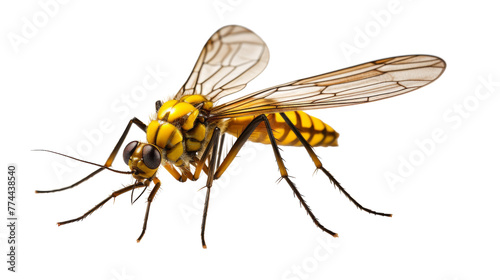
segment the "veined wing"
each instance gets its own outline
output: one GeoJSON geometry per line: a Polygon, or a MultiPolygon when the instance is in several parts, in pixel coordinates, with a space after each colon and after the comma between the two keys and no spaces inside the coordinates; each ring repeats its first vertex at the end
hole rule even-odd
{"type": "Polygon", "coordinates": [[[339,107],[365,103],[392,97],[406,93],[422,87],[430,83],[439,77],[447,66],[444,61],[438,57],[427,55],[409,55],[389,58],[374,61],[336,71],[299,80],[262,90],[242,97],[233,101],[216,106],[211,111],[210,119],[216,119],[255,115],[277,112],[339,107]]]}
{"type": "Polygon", "coordinates": [[[244,88],[246,84],[260,74],[267,65],[269,58],[269,52],[267,47],[260,37],[251,31],[243,27],[235,25],[230,25],[220,29],[212,35],[205,45],[194,67],[190,76],[186,82],[176,95],[175,99],[179,99],[185,95],[199,94],[214,102],[223,97],[238,91],[244,88]]]}

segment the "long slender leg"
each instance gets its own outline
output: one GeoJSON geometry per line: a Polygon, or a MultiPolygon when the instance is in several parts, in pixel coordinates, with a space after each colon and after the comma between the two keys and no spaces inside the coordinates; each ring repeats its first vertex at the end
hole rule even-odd
{"type": "Polygon", "coordinates": [[[321,229],[334,237],[338,237],[337,233],[333,232],[322,225],[314,215],[298,190],[295,186],[295,184],[290,180],[288,175],[282,158],[279,151],[279,148],[274,137],[271,126],[266,116],[262,114],[266,126],[267,132],[271,142],[276,160],[278,164],[281,175],[281,178],[285,179],[285,180],[291,188],[295,195],[299,200],[301,204],[309,215],[315,224],[321,229]]]}
{"type": "Polygon", "coordinates": [[[337,233],[331,231],[322,225],[314,215],[298,190],[289,178],[284,164],[280,154],[279,149],[273,134],[272,129],[266,116],[264,115],[260,115],[250,122],[232,147],[228,154],[215,173],[215,179],[219,178],[224,172],[230,164],[232,162],[243,145],[248,139],[254,130],[262,121],[265,123],[267,132],[269,137],[280,172],[281,178],[285,180],[291,188],[295,195],[299,200],[301,204],[316,225],[321,229],[334,237],[338,237],[337,233]]]}
{"type": "Polygon", "coordinates": [[[85,218],[101,207],[106,203],[112,198],[115,198],[120,195],[127,192],[139,187],[147,187],[147,185],[141,182],[140,182],[123,188],[114,192],[109,196],[91,209],[81,216],[77,218],[57,223],[59,226],[77,221],[83,220],[85,218]]]}
{"type": "Polygon", "coordinates": [[[215,144],[213,145],[212,150],[208,172],[208,177],[206,185],[206,190],[207,188],[206,195],[204,209],[201,228],[201,236],[202,244],[203,248],[206,248],[206,244],[204,234],[205,234],[205,230],[207,215],[208,208],[209,204],[210,192],[214,178],[215,168],[216,170],[216,164],[217,152],[219,143],[220,129],[216,127],[213,134],[212,138],[215,144]]]}
{"type": "MultiPolygon", "coordinates": [[[[197,168],[201,168],[204,173],[208,175],[208,165],[207,167],[206,163],[200,163],[200,160],[194,157],[192,163],[191,161],[191,165],[193,165],[195,169],[196,172],[197,168]]],[[[194,178],[194,174],[193,176],[193,180],[195,181],[199,178],[194,178]]]]}
{"type": "Polygon", "coordinates": [[[298,138],[299,140],[305,148],[316,166],[316,168],[322,170],[325,174],[336,187],[354,204],[360,209],[367,212],[372,214],[391,217],[393,215],[374,211],[365,207],[364,207],[353,198],[340,184],[331,174],[331,173],[324,168],[321,162],[313,150],[311,146],[305,139],[298,130],[284,113],[280,113],[280,114],[288,125],[298,138]]]}
{"type": "Polygon", "coordinates": [[[231,148],[222,162],[218,167],[213,178],[218,179],[223,174],[232,162],[239,152],[248,139],[256,128],[263,120],[264,115],[260,115],[250,122],[239,136],[231,148]]]}
{"type": "Polygon", "coordinates": [[[175,178],[175,179],[181,182],[183,182],[181,174],[177,171],[173,165],[167,162],[162,166],[175,178]]]}
{"type": "MultiPolygon", "coordinates": [[[[123,133],[107,160],[104,166],[108,167],[111,166],[117,154],[127,135],[132,125],[133,124],[137,125],[140,129],[146,132],[147,126],[143,122],[138,119],[134,117],[134,118],[130,120],[126,128],[123,133]]],[[[36,190],[35,193],[48,193],[61,191],[69,189],[74,187],[78,185],[91,178],[105,169],[105,168],[101,167],[82,179],[73,184],[69,186],[57,189],[47,190],[36,190]]]]}
{"type": "Polygon", "coordinates": [[[143,224],[143,228],[141,233],[137,240],[137,242],[141,242],[140,241],[144,235],[147,227],[147,225],[149,214],[151,204],[153,200],[161,185],[161,184],[160,180],[156,177],[152,179],[154,180],[152,181],[156,184],[155,185],[152,190],[148,198],[147,203],[147,207],[145,215],[144,223],[143,224]]]}
{"type": "Polygon", "coordinates": [[[220,139],[219,148],[220,148],[219,151],[217,159],[216,167],[218,168],[220,166],[220,162],[222,155],[222,151],[224,143],[225,138],[225,134],[223,134],[220,139]]]}

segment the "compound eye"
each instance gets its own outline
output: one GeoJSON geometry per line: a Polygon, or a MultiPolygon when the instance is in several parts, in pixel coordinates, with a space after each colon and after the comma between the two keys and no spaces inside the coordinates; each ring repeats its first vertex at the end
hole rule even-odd
{"type": "Polygon", "coordinates": [[[138,141],[132,141],[124,148],[123,153],[123,158],[124,162],[128,165],[129,160],[132,155],[137,147],[138,145],[138,141]]]}
{"type": "Polygon", "coordinates": [[[148,168],[153,169],[157,169],[161,162],[161,155],[158,149],[155,147],[151,145],[145,145],[142,152],[143,154],[143,162],[148,168]]]}

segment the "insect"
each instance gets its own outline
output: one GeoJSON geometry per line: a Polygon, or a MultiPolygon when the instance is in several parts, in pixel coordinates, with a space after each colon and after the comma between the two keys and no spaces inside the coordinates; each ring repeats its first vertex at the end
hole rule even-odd
{"type": "Polygon", "coordinates": [[[62,225],[82,220],[113,198],[136,189],[150,189],[142,231],[136,242],[144,238],[151,204],[161,185],[156,172],[162,165],[177,181],[198,180],[202,172],[207,173],[206,195],[202,219],[201,234],[202,247],[206,249],[205,232],[212,182],[221,177],[247,141],[271,144],[281,177],[289,186],[314,223],[321,229],[334,237],[339,236],[321,224],[312,212],[287,173],[281,154],[279,146],[300,146],[306,150],[313,162],[345,196],[361,210],[377,215],[386,216],[392,215],[371,210],[358,203],[324,167],[313,149],[318,146],[336,146],[339,134],[324,122],[307,114],[302,110],[322,109],[366,103],[400,95],[422,87],[437,79],[447,66],[441,58],[428,55],[411,55],[386,58],[268,88],[222,104],[217,104],[218,100],[241,90],[265,68],[269,59],[269,51],[263,40],[251,31],[241,26],[232,25],[223,27],[212,35],[202,50],[192,72],[186,82],[171,100],[157,101],[155,117],[147,124],[136,118],[131,119],[104,165],[82,161],[100,167],[84,178],[68,187],[36,192],[41,193],[61,191],[77,186],[105,169],[132,175],[136,182],[116,191],[80,217],[57,223],[62,225]],[[118,171],[110,168],[116,157],[132,125],[139,127],[146,135],[146,142],[132,141],[123,148],[123,158],[131,171],[118,171]],[[224,158],[221,150],[226,134],[237,136],[236,140],[224,158]]]}

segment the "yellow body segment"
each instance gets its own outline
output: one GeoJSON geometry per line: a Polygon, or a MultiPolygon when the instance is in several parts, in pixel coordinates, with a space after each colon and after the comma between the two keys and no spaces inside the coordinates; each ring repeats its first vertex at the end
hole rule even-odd
{"type": "Polygon", "coordinates": [[[188,131],[186,133],[187,138],[191,138],[200,142],[205,138],[206,133],[206,129],[205,125],[201,124],[197,124],[195,128],[188,131]]]}
{"type": "Polygon", "coordinates": [[[190,112],[190,113],[186,119],[183,125],[182,126],[183,130],[187,131],[193,128],[194,127],[194,123],[197,118],[199,114],[199,112],[196,108],[194,111],[190,112]]]}
{"type": "Polygon", "coordinates": [[[196,151],[200,149],[201,147],[201,142],[191,139],[187,139],[185,143],[186,145],[186,150],[189,151],[196,151]]]}
{"type": "Polygon", "coordinates": [[[151,144],[155,144],[161,148],[165,147],[165,145],[162,146],[157,144],[156,141],[156,136],[160,127],[160,123],[158,121],[154,120],[150,122],[147,128],[146,136],[147,142],[151,144]]]}
{"type": "Polygon", "coordinates": [[[171,122],[173,122],[181,118],[187,117],[193,113],[193,111],[197,111],[197,110],[194,106],[189,103],[182,102],[178,102],[180,103],[175,104],[170,110],[167,118],[166,121],[171,122]]]}
{"type": "Polygon", "coordinates": [[[169,115],[171,110],[179,101],[177,100],[171,100],[166,102],[160,107],[160,108],[157,113],[157,119],[160,120],[164,120],[169,115]]]}
{"type": "Polygon", "coordinates": [[[212,102],[207,100],[204,96],[200,95],[188,95],[181,98],[181,101],[186,102],[192,104],[196,104],[203,103],[202,109],[208,110],[212,108],[213,104],[212,102]]]}
{"type": "Polygon", "coordinates": [[[167,160],[172,161],[176,161],[181,157],[184,152],[184,150],[182,144],[183,143],[178,143],[178,144],[171,148],[172,149],[167,149],[166,154],[166,156],[167,160]]]}
{"type": "MultiPolygon", "coordinates": [[[[319,146],[338,146],[337,140],[340,135],[327,124],[323,122],[319,119],[309,115],[301,111],[293,111],[289,112],[285,112],[286,115],[310,145],[314,147],[319,146]]],[[[300,146],[302,145],[294,133],[286,123],[279,113],[266,114],[273,131],[278,145],[289,146],[300,146]]],[[[250,116],[244,117],[232,118],[228,120],[228,124],[226,132],[236,137],[238,137],[246,127],[256,116],[250,116]]],[[[270,140],[264,123],[260,123],[259,125],[251,135],[249,140],[258,143],[269,144],[270,140]]]]}
{"type": "Polygon", "coordinates": [[[155,120],[152,120],[148,126],[146,131],[148,143],[156,145],[162,150],[163,156],[167,161],[179,166],[183,165],[182,155],[187,152],[196,152],[201,149],[202,143],[205,139],[207,131],[205,123],[205,118],[200,116],[200,109],[206,115],[208,111],[204,111],[212,108],[213,103],[207,100],[204,96],[198,95],[187,95],[178,100],[170,100],[162,104],[158,110],[155,120]]]}

